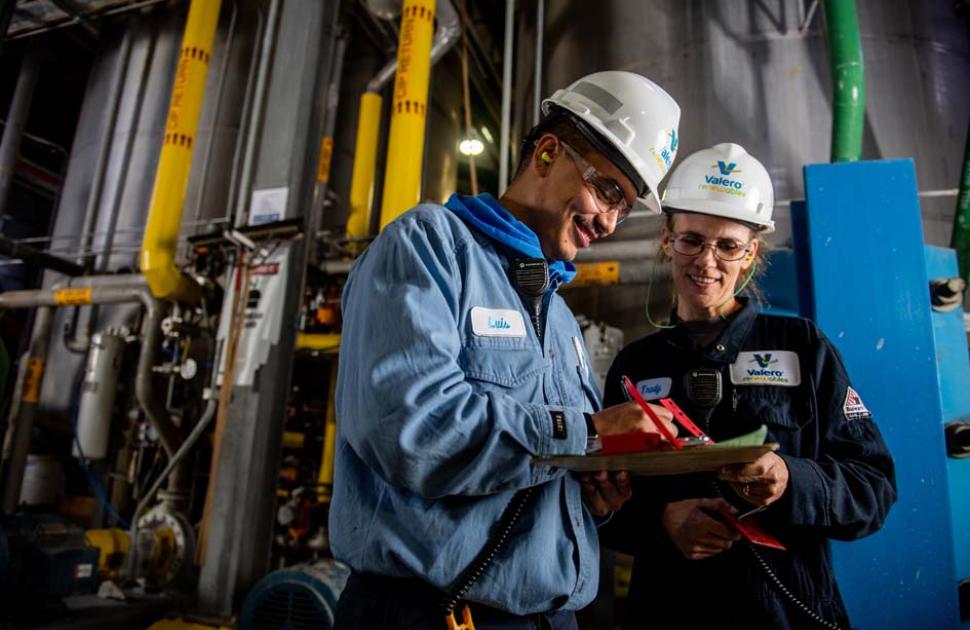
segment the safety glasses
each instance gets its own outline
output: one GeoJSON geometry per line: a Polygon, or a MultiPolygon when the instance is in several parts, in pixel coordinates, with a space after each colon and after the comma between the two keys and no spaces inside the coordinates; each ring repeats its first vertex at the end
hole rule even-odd
{"type": "Polygon", "coordinates": [[[746,243],[730,238],[724,238],[708,241],[695,234],[690,233],[684,234],[679,234],[671,232],[672,236],[671,243],[674,251],[684,256],[693,257],[701,254],[706,247],[711,247],[715,256],[723,261],[730,262],[739,260],[745,257],[751,250],[751,243],[746,243]]]}
{"type": "Polygon", "coordinates": [[[598,210],[605,213],[612,212],[617,212],[616,224],[620,223],[627,218],[632,210],[631,204],[627,203],[625,195],[621,186],[616,180],[601,173],[570,146],[564,142],[560,142],[566,153],[573,162],[586,186],[592,191],[598,210]]]}

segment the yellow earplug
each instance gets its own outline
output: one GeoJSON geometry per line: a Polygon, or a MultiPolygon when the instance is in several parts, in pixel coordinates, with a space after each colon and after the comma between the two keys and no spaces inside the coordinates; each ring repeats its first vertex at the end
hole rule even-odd
{"type": "Polygon", "coordinates": [[[550,164],[552,162],[552,158],[550,155],[547,151],[543,151],[540,155],[540,158],[542,162],[546,164],[550,164]]]}

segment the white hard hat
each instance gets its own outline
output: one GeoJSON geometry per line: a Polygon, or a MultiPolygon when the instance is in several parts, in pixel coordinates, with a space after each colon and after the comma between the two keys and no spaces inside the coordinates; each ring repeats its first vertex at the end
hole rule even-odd
{"type": "Polygon", "coordinates": [[[638,198],[635,209],[645,209],[656,215],[661,212],[659,185],[674,161],[679,143],[678,130],[680,108],[674,99],[658,85],[639,74],[623,71],[602,71],[585,76],[564,89],[560,89],[542,103],[543,113],[548,115],[558,107],[572,114],[577,126],[598,150],[628,176],[637,188],[638,198]],[[599,137],[590,137],[589,130],[582,127],[585,122],[599,137]]]}
{"type": "Polygon", "coordinates": [[[663,203],[668,211],[680,210],[716,216],[754,225],[763,233],[774,232],[772,217],[774,197],[770,176],[764,166],[739,145],[731,143],[723,143],[696,152],[683,159],[671,175],[663,196],[663,203]]]}

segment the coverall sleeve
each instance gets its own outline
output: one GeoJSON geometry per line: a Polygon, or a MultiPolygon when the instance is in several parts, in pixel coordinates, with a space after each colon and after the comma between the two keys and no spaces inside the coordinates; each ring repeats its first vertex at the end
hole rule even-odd
{"type": "Polygon", "coordinates": [[[816,364],[814,372],[815,402],[819,422],[817,456],[813,458],[781,454],[789,470],[789,487],[772,512],[781,512],[789,525],[811,527],[828,537],[843,540],[857,539],[877,531],[883,524],[896,498],[894,463],[879,430],[868,411],[851,413],[846,411],[846,399],[851,384],[838,351],[812,324],[816,340],[816,364]]]}
{"type": "Polygon", "coordinates": [[[554,439],[550,408],[539,404],[523,403],[502,392],[473,390],[458,362],[461,349],[460,297],[463,280],[455,252],[466,245],[450,236],[448,230],[413,216],[393,223],[371,246],[352,272],[343,295],[345,326],[338,381],[337,408],[342,433],[356,454],[387,481],[429,499],[453,495],[480,495],[533,486],[565,473],[561,470],[531,464],[530,456],[584,452],[586,435],[581,409],[561,409],[568,424],[565,439],[554,439]]]}

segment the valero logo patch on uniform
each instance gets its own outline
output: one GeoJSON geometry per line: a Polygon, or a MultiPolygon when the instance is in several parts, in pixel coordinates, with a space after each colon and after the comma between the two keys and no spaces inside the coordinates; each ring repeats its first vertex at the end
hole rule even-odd
{"type": "Polygon", "coordinates": [[[871,412],[867,409],[858,393],[850,385],[847,389],[845,400],[843,406],[843,411],[847,420],[867,419],[871,418],[871,412]]]}
{"type": "Polygon", "coordinates": [[[737,359],[730,367],[731,382],[736,385],[768,385],[792,387],[801,384],[800,365],[797,354],[791,351],[771,350],[752,352],[739,352],[737,359]]]}

